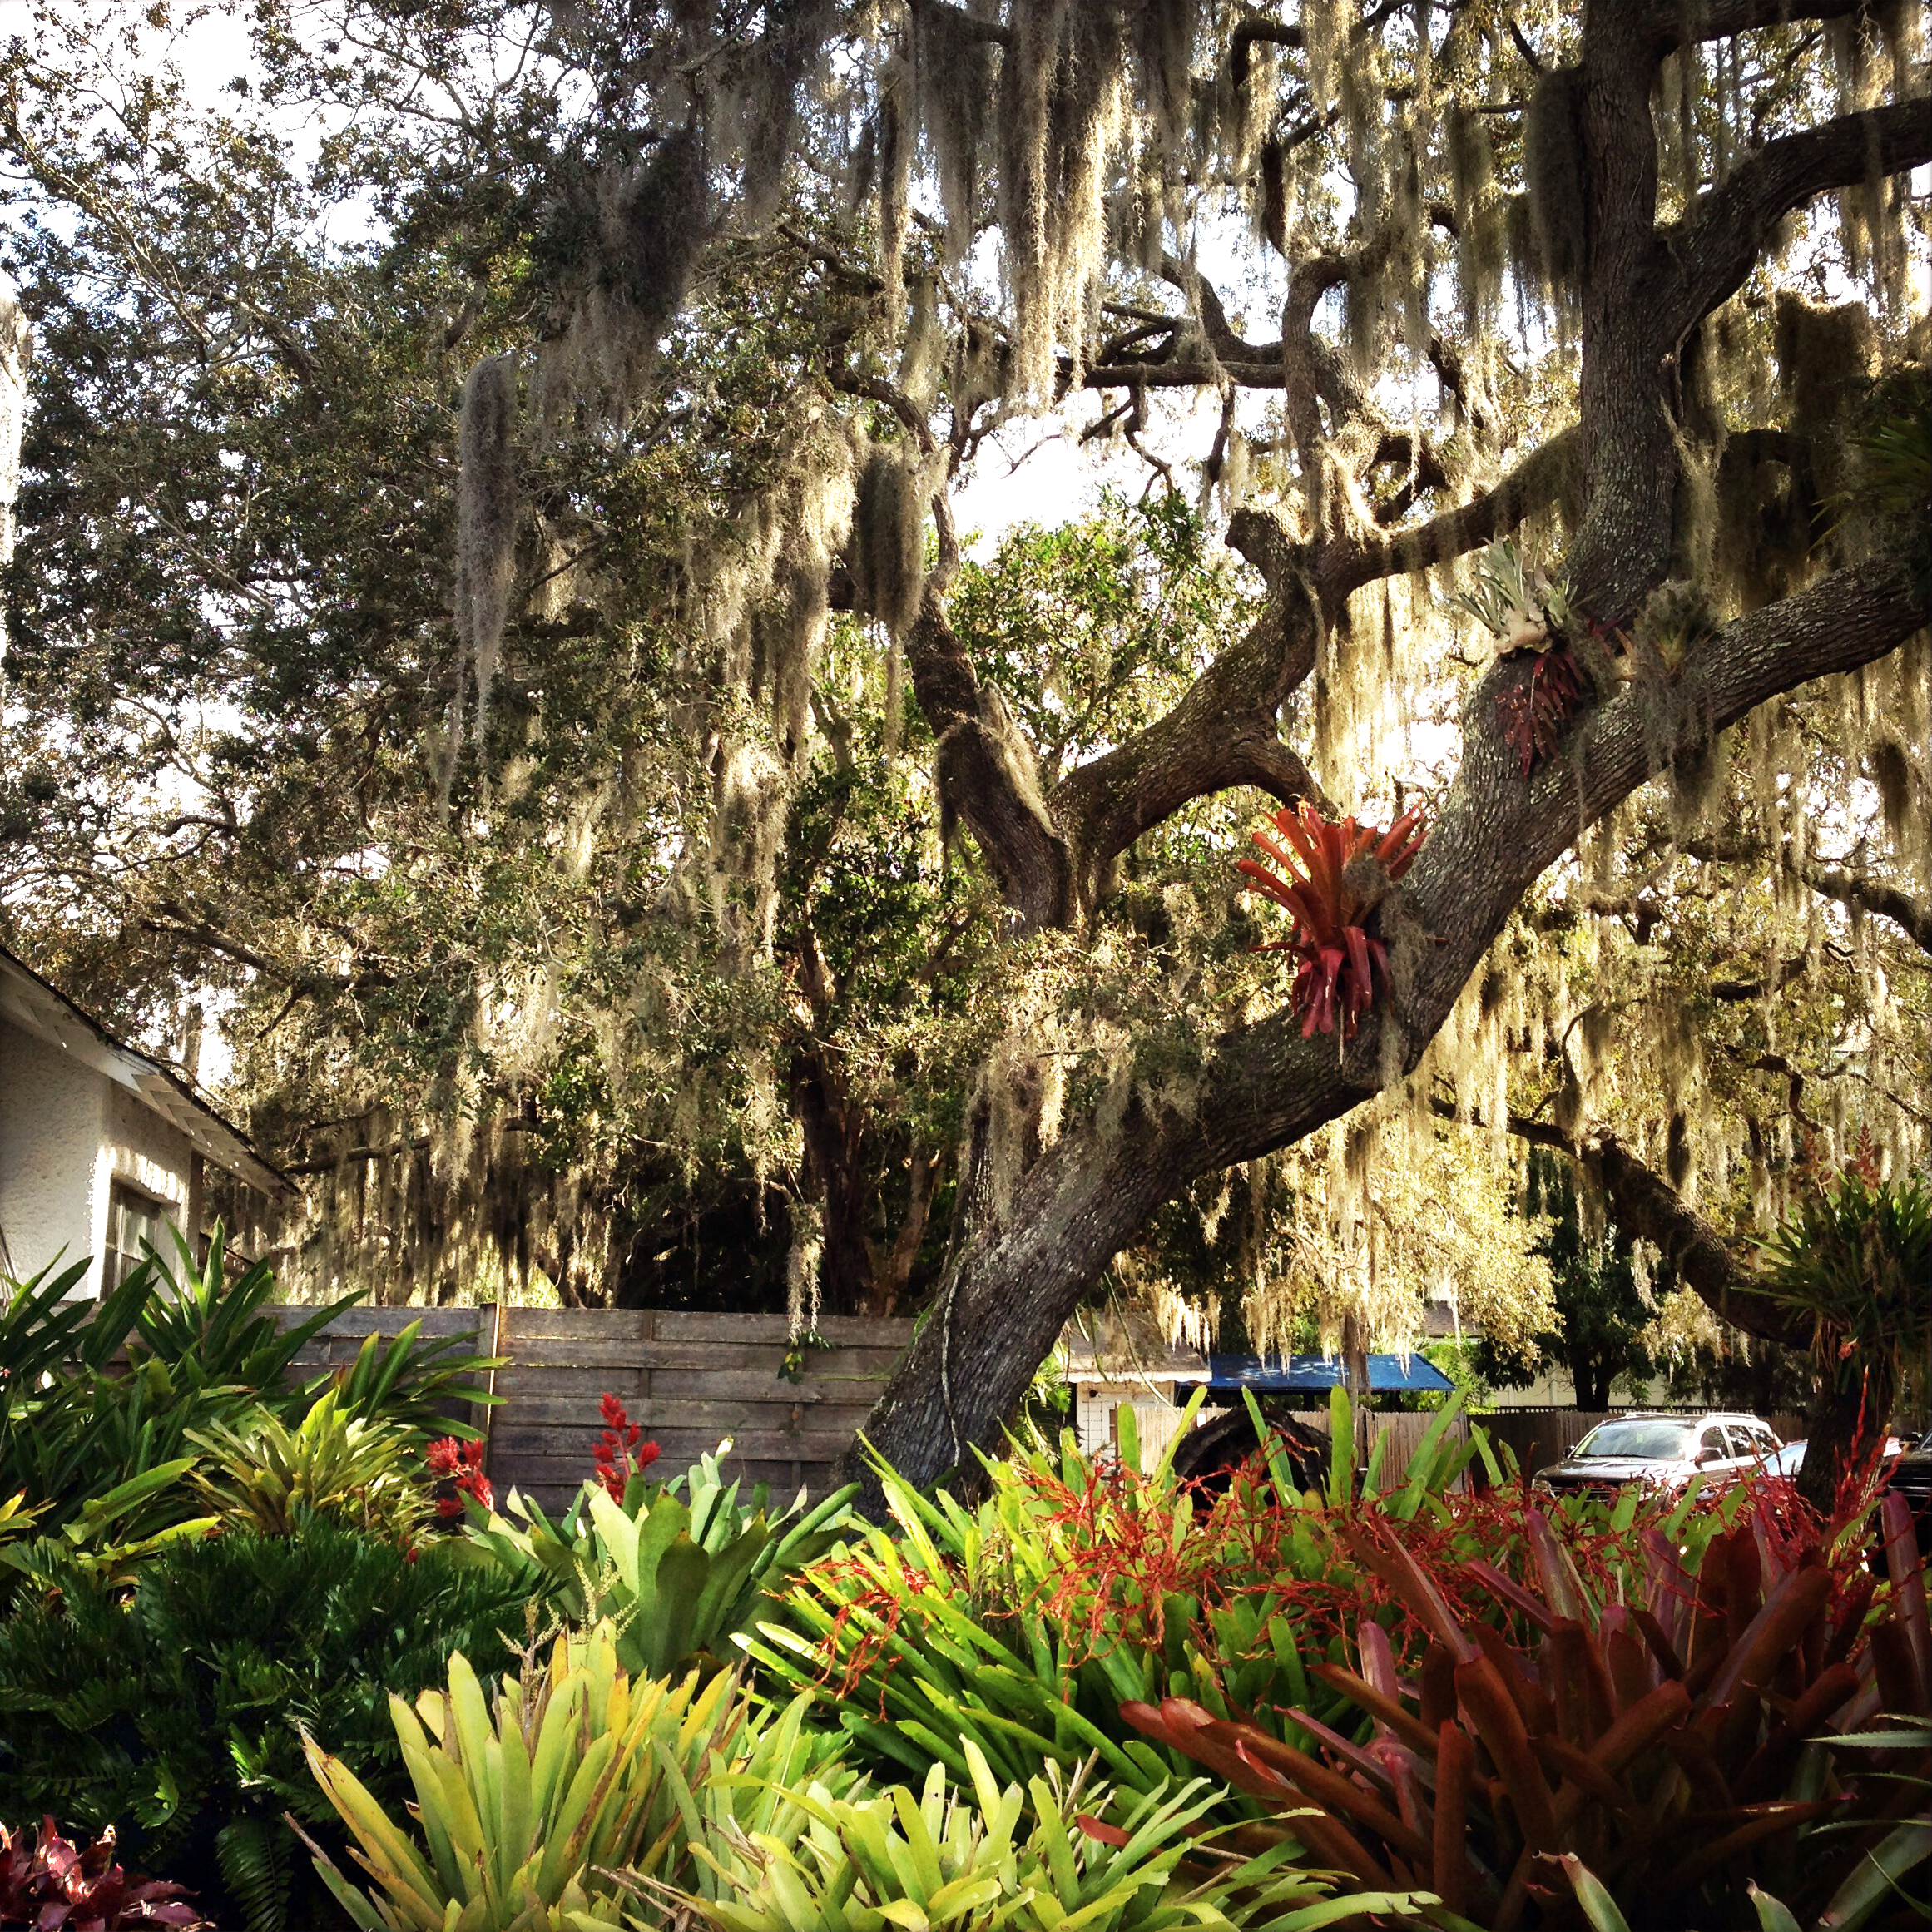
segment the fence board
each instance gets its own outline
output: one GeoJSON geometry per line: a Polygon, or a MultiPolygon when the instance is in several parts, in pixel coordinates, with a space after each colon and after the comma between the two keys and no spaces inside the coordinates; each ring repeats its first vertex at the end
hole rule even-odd
{"type": "MultiPolygon", "coordinates": [[[[1381,1489],[1395,1489],[1402,1480],[1409,1459],[1437,1418],[1434,1413],[1370,1410],[1366,1419],[1370,1432],[1369,1444],[1370,1454],[1376,1438],[1385,1439],[1378,1477],[1381,1489]]],[[[1330,1434],[1330,1411],[1323,1409],[1296,1413],[1295,1421],[1320,1435],[1330,1434]]],[[[1469,1420],[1460,1414],[1449,1424],[1449,1438],[1459,1444],[1469,1440],[1469,1420]]]]}
{"type": "MultiPolygon", "coordinates": [[[[801,1486],[821,1494],[910,1337],[910,1321],[835,1318],[820,1324],[830,1348],[801,1350],[795,1382],[780,1375],[790,1350],[782,1315],[699,1314],[652,1310],[542,1309],[488,1305],[443,1309],[353,1307],[301,1350],[296,1371],[305,1377],[352,1359],[366,1335],[393,1335],[419,1320],[426,1339],[458,1335],[479,1352],[508,1358],[490,1383],[500,1401],[476,1415],[489,1435],[486,1467],[499,1492],[515,1486],[552,1509],[567,1504],[592,1470],[601,1395],[608,1390],[661,1448],[660,1470],[673,1474],[731,1437],[726,1472],[751,1484],[763,1479],[786,1502],[801,1486]]],[[[312,1315],[313,1308],[284,1306],[270,1310],[284,1327],[312,1315]]]]}

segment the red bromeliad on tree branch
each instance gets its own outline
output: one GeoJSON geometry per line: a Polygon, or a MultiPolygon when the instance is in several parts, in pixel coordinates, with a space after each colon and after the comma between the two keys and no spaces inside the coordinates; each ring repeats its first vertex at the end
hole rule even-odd
{"type": "Polygon", "coordinates": [[[1281,865],[1286,878],[1251,858],[1237,862],[1257,890],[1289,910],[1296,923],[1292,939],[1260,948],[1293,951],[1300,960],[1291,993],[1295,1011],[1303,1017],[1302,1036],[1335,1032],[1339,1013],[1343,1039],[1352,1038],[1361,1015],[1371,1008],[1378,983],[1385,992],[1391,986],[1385,944],[1365,929],[1384,883],[1399,879],[1424,843],[1419,807],[1405,811],[1385,834],[1349,816],[1338,823],[1325,820],[1305,800],[1295,810],[1285,807],[1273,815],[1274,831],[1256,830],[1252,840],[1281,865]]]}

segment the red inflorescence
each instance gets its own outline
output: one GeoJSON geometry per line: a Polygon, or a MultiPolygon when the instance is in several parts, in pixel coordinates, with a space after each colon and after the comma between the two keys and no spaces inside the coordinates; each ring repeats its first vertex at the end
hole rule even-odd
{"type": "Polygon", "coordinates": [[[1263,949],[1291,950],[1301,961],[1292,988],[1295,1009],[1303,1016],[1303,1037],[1335,1031],[1339,1014],[1343,1039],[1353,1037],[1361,1015],[1372,1006],[1378,984],[1385,991],[1390,984],[1386,950],[1381,940],[1368,933],[1364,924],[1375,902],[1363,898],[1346,875],[1358,860],[1373,859],[1391,882],[1403,876],[1424,842],[1418,808],[1404,812],[1385,834],[1349,816],[1337,824],[1325,820],[1305,800],[1295,811],[1285,807],[1274,815],[1274,831],[1256,830],[1253,841],[1281,866],[1280,874],[1253,859],[1241,859],[1238,868],[1254,882],[1248,889],[1263,893],[1288,910],[1296,922],[1293,938],[1263,949]]]}
{"type": "Polygon", "coordinates": [[[622,1400],[606,1390],[600,1399],[600,1414],[606,1426],[597,1439],[594,1452],[597,1477],[613,1500],[622,1503],[629,1477],[645,1469],[657,1459],[660,1451],[656,1441],[644,1439],[641,1426],[630,1421],[622,1400]]]}
{"type": "Polygon", "coordinates": [[[493,1506],[493,1489],[481,1468],[486,1444],[479,1439],[464,1444],[447,1437],[429,1443],[424,1454],[432,1474],[439,1480],[436,1506],[438,1517],[448,1522],[463,1515],[464,1495],[473,1497],[485,1509],[493,1506]]]}
{"type": "MultiPolygon", "coordinates": [[[[1026,1519],[1062,1545],[1067,1558],[1012,1608],[1019,1622],[1056,1627],[1080,1661],[1121,1646],[1161,1651],[1172,1611],[1183,1606],[1206,1652],[1219,1652],[1218,1615],[1244,1598],[1256,1609],[1256,1628],[1286,1615],[1306,1655],[1343,1655],[1365,1620],[1380,1620],[1402,1668],[1416,1667],[1430,1637],[1403,1597],[1353,1553],[1359,1535],[1391,1528],[1459,1620],[1501,1625],[1527,1642],[1534,1631],[1522,1617],[1523,1587],[1538,1573],[1529,1520],[1537,1508],[1520,1479],[1501,1487],[1444,1496],[1439,1510],[1395,1522],[1371,1495],[1314,1512],[1286,1503],[1258,1479],[1266,1459],[1258,1454],[1221,1497],[1192,1497],[1190,1484],[1167,1494],[1129,1469],[1091,1463],[1076,1483],[1047,1466],[1016,1464],[1012,1472],[1026,1519]]],[[[808,1571],[837,1607],[820,1650],[827,1682],[848,1697],[898,1643],[920,1594],[967,1593],[967,1577],[944,1563],[924,1582],[883,1575],[868,1558],[841,1553],[823,1558],[808,1571]]],[[[1620,1601],[1640,1573],[1654,1576],[1671,1503],[1662,1496],[1642,1498],[1632,1521],[1620,1527],[1603,1510],[1558,1525],[1565,1558],[1600,1602],[1620,1601]]],[[[1821,1539],[1821,1526],[1782,1478],[1754,1483],[1740,1514],[1771,1559],[1788,1565],[1821,1539]]],[[[1850,1587],[1863,1553],[1849,1538],[1832,1559],[1841,1590],[1850,1587]]],[[[1672,1569],[1693,1603],[1697,1583],[1672,1569]]]]}

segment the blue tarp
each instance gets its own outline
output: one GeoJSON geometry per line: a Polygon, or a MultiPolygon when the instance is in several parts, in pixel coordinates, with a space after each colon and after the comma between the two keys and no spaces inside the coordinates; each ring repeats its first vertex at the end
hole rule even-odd
{"type": "MultiPolygon", "coordinates": [[[[1215,1390],[1248,1388],[1258,1394],[1320,1394],[1342,1384],[1342,1359],[1315,1354],[1298,1354],[1271,1362],[1255,1355],[1210,1355],[1207,1387],[1215,1390]]],[[[1367,1358],[1370,1392],[1447,1392],[1454,1387],[1453,1381],[1418,1352],[1404,1358],[1396,1354],[1371,1353],[1367,1358]]]]}

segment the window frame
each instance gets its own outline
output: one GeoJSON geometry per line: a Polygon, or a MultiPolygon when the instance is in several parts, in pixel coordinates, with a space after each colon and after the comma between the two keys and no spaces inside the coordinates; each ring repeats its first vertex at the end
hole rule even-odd
{"type": "Polygon", "coordinates": [[[171,1224],[171,1204],[118,1174],[110,1182],[107,1222],[103,1251],[101,1295],[103,1299],[117,1289],[144,1258],[138,1243],[146,1240],[158,1252],[162,1250],[161,1231],[171,1224]],[[138,1214],[143,1227],[150,1231],[136,1234],[132,1249],[121,1244],[126,1231],[123,1217],[131,1208],[138,1214]]]}

